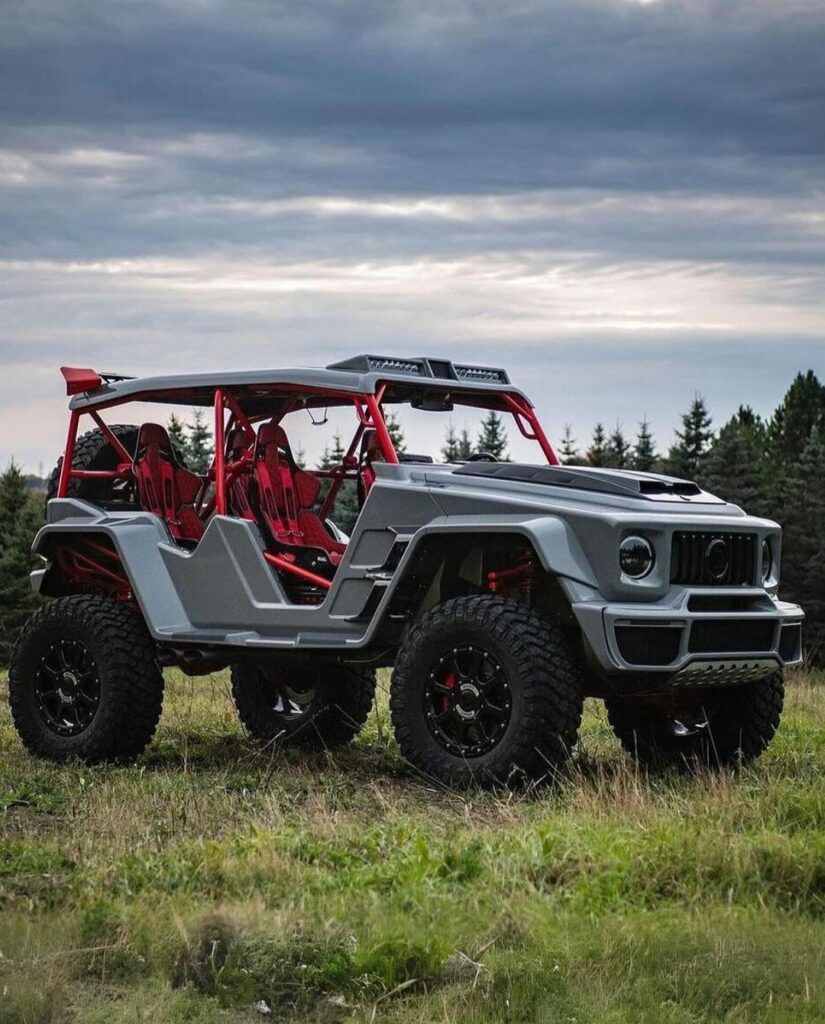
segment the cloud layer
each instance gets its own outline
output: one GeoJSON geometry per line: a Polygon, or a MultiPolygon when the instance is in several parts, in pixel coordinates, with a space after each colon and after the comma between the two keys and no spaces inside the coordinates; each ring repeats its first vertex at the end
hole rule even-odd
{"type": "Polygon", "coordinates": [[[200,366],[318,364],[359,350],[452,354],[505,364],[535,397],[554,434],[570,421],[582,440],[596,419],[623,420],[630,432],[646,413],[663,443],[693,391],[704,390],[720,419],[745,400],[768,412],[798,368],[825,370],[825,65],[825,14],[820,3],[588,0],[541,3],[275,3],[262,0],[86,3],[5,1],[0,56],[0,353],[3,367],[0,459],[15,454],[32,468],[59,449],[63,407],[54,367],[64,361],[142,373],[200,366]]]}

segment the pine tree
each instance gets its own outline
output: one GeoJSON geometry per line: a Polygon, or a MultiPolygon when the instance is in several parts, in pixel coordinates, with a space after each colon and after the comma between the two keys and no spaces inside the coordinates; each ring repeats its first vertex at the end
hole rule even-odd
{"type": "Polygon", "coordinates": [[[453,423],[449,423],[445,436],[445,442],[441,450],[442,457],[445,463],[455,463],[459,461],[459,453],[460,447],[459,436],[453,423]]]}
{"type": "Polygon", "coordinates": [[[400,455],[406,451],[406,445],[402,426],[397,415],[392,413],[385,414],[385,423],[396,453],[400,455]]]}
{"type": "Polygon", "coordinates": [[[180,461],[186,463],[188,451],[188,443],[185,426],[182,420],[174,413],[172,413],[167,424],[167,431],[173,448],[180,461]]]}
{"type": "Polygon", "coordinates": [[[655,444],[648,420],[645,416],[640,423],[635,445],[633,449],[632,464],[634,469],[644,472],[652,472],[657,464],[658,458],[655,449],[655,444]]]}
{"type": "Polygon", "coordinates": [[[346,454],[346,451],[343,445],[342,436],[340,432],[336,431],[333,437],[333,445],[330,452],[330,456],[333,461],[333,465],[338,466],[342,464],[346,454]]]}
{"type": "Polygon", "coordinates": [[[790,465],[798,461],[814,427],[825,414],[825,389],[811,369],[804,373],[798,373],[772,417],[767,429],[769,449],[774,460],[790,465]]]}
{"type": "Polygon", "coordinates": [[[607,439],[603,424],[599,422],[596,425],[593,432],[591,444],[586,454],[586,461],[589,466],[596,467],[603,467],[607,465],[608,450],[607,445],[607,439]]]}
{"type": "Polygon", "coordinates": [[[467,461],[474,452],[472,441],[468,429],[464,426],[459,437],[458,448],[458,461],[467,461]]]}
{"type": "Polygon", "coordinates": [[[750,514],[764,514],[766,498],[762,465],[752,429],[744,425],[736,414],[720,431],[703,464],[699,481],[706,490],[741,507],[750,514]]]}
{"type": "Polygon", "coordinates": [[[214,451],[211,439],[211,433],[207,425],[203,411],[199,408],[194,410],[193,420],[189,427],[189,435],[187,445],[187,463],[190,469],[202,475],[208,471],[212,462],[214,451]]]}
{"type": "Polygon", "coordinates": [[[507,432],[501,415],[492,410],[483,418],[476,446],[476,451],[489,453],[501,461],[507,461],[507,432]]]}
{"type": "Polygon", "coordinates": [[[712,421],[702,396],[697,394],[687,412],[682,415],[682,430],[676,430],[677,443],[671,448],[668,458],[668,470],[675,475],[692,479],[699,474],[702,462],[714,437],[711,429],[712,421]]]}
{"type": "Polygon", "coordinates": [[[572,435],[572,428],[570,424],[565,424],[560,450],[562,464],[567,465],[576,465],[580,460],[580,455],[576,445],[576,441],[572,435]]]}
{"type": "Polygon", "coordinates": [[[622,469],[630,466],[632,447],[625,437],[620,423],[617,422],[615,427],[608,440],[607,453],[607,463],[610,467],[622,469]]]}
{"type": "MultiPolygon", "coordinates": [[[[352,480],[344,480],[338,490],[331,516],[336,525],[347,534],[351,533],[359,513],[356,483],[352,480]]],[[[332,445],[328,440],[317,466],[319,470],[329,470],[340,467],[346,454],[340,432],[336,431],[332,439],[332,445]]],[[[331,481],[323,478],[319,495],[319,502],[323,501],[330,489],[331,481]]]]}
{"type": "Polygon", "coordinates": [[[0,663],[7,664],[16,637],[28,617],[40,601],[30,587],[29,573],[39,563],[31,553],[31,546],[37,531],[43,523],[43,509],[42,496],[30,494],[27,490],[24,476],[13,460],[0,478],[0,663]]]}
{"type": "Polygon", "coordinates": [[[805,630],[807,655],[813,664],[825,663],[825,423],[821,422],[813,430],[798,459],[788,471],[782,518],[783,528],[781,595],[802,604],[806,614],[805,630]]]}
{"type": "Polygon", "coordinates": [[[333,468],[340,466],[345,455],[345,450],[343,446],[342,437],[339,431],[336,431],[332,439],[332,444],[328,439],[325,445],[324,449],[317,466],[319,470],[327,471],[333,468]]]}

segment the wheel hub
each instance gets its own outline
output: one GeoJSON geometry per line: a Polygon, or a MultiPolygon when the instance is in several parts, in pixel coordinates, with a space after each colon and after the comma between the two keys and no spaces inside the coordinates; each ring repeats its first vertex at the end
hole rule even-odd
{"type": "Polygon", "coordinates": [[[72,736],[83,732],[90,724],[96,713],[100,700],[100,683],[94,661],[87,647],[81,641],[62,639],[53,643],[41,660],[34,684],[35,703],[42,719],[51,730],[61,736],[72,736]]]}
{"type": "Polygon", "coordinates": [[[483,755],[495,747],[502,738],[510,719],[511,699],[509,684],[498,660],[484,648],[474,645],[453,648],[439,659],[430,673],[424,695],[425,712],[428,726],[437,741],[451,753],[462,757],[483,755]]]}

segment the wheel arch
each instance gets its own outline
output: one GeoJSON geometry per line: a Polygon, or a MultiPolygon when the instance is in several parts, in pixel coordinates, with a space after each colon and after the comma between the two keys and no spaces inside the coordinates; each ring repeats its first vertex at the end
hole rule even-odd
{"type": "Polygon", "coordinates": [[[33,588],[42,596],[50,598],[89,593],[132,601],[139,609],[151,634],[157,639],[163,639],[170,623],[186,623],[185,611],[162,559],[161,545],[168,541],[160,520],[148,513],[138,512],[107,522],[106,514],[95,506],[78,499],[51,499],[48,505],[48,523],[39,530],[32,546],[32,552],[44,559],[45,565],[32,574],[33,588]],[[114,567],[124,584],[115,590],[97,586],[85,586],[67,574],[65,561],[62,565],[59,552],[78,545],[94,545],[109,548],[112,556],[104,565],[114,567]]]}
{"type": "Polygon", "coordinates": [[[508,516],[495,518],[455,517],[425,527],[415,535],[391,584],[378,627],[384,633],[392,621],[417,617],[444,600],[475,593],[497,592],[490,586],[489,571],[518,566],[521,560],[533,563],[535,585],[533,598],[527,602],[563,620],[573,621],[569,601],[560,580],[565,577],[596,585],[589,565],[570,526],[558,517],[541,517],[525,520],[508,516]]]}

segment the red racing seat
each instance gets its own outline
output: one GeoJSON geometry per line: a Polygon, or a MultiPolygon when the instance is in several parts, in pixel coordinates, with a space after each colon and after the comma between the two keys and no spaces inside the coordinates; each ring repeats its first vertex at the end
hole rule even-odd
{"type": "Polygon", "coordinates": [[[376,430],[371,428],[364,431],[360,448],[357,486],[359,507],[363,505],[375,479],[375,472],[372,465],[376,461],[384,461],[384,456],[376,430]]]}
{"type": "MultiPolygon", "coordinates": [[[[240,470],[234,474],[229,484],[227,492],[229,510],[230,514],[248,520],[255,521],[256,517],[252,507],[252,462],[246,462],[240,470]]],[[[242,428],[235,428],[228,436],[226,446],[226,456],[227,462],[239,462],[247,453],[251,443],[247,434],[242,428]]]]}
{"type": "Polygon", "coordinates": [[[333,568],[339,564],[347,546],[334,540],[325,527],[315,508],[320,488],[320,480],[296,465],[284,429],[273,420],[259,427],[254,460],[254,472],[259,510],[267,531],[275,542],[288,546],[315,549],[333,568]]]}
{"type": "Polygon", "coordinates": [[[181,465],[165,427],[154,423],[147,423],[142,425],[139,431],[133,467],[141,505],[146,510],[159,516],[165,520],[172,535],[176,540],[196,542],[203,536],[204,526],[195,509],[194,505],[202,486],[202,478],[181,465]]]}

